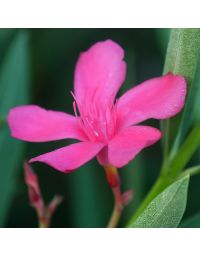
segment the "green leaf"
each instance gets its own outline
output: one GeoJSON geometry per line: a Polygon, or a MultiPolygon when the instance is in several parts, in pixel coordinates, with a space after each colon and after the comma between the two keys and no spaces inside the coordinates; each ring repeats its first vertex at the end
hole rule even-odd
{"type": "Polygon", "coordinates": [[[181,223],[179,227],[182,228],[200,228],[200,213],[198,213],[193,216],[187,219],[181,223]]]}
{"type": "Polygon", "coordinates": [[[170,164],[169,168],[168,166],[170,172],[175,176],[181,172],[184,168],[200,145],[200,121],[193,129],[190,133],[177,153],[170,164]]]}
{"type": "Polygon", "coordinates": [[[184,76],[186,78],[188,85],[189,88],[190,86],[192,81],[195,73],[196,67],[198,61],[200,45],[200,29],[183,29],[179,28],[181,29],[172,29],[172,30],[168,47],[167,52],[164,69],[164,73],[170,72],[171,71],[176,74],[180,74],[184,76]]]}
{"type": "Polygon", "coordinates": [[[172,148],[172,152],[171,152],[170,156],[172,159],[177,152],[180,146],[183,142],[188,131],[191,125],[193,125],[198,121],[200,121],[200,110],[199,106],[200,94],[200,60],[198,63],[196,72],[189,92],[185,106],[183,112],[179,128],[174,144],[172,148]]]}
{"type": "MultiPolygon", "coordinates": [[[[187,83],[188,93],[192,85],[193,80],[194,82],[194,77],[199,57],[200,47],[200,29],[172,29],[168,46],[167,52],[164,69],[164,74],[168,72],[172,72],[175,74],[180,74],[186,78],[187,83]]],[[[177,133],[181,118],[179,114],[177,117],[172,120],[167,120],[161,121],[161,125],[165,135],[163,139],[164,153],[165,157],[168,155],[169,149],[174,140],[177,133]]],[[[184,125],[186,120],[183,116],[184,120],[184,125]]],[[[179,145],[177,142],[177,149],[179,145]]]]}
{"type": "Polygon", "coordinates": [[[187,201],[187,195],[189,180],[189,176],[186,176],[169,186],[152,201],[138,218],[132,223],[131,223],[129,227],[136,228],[174,228],[178,226],[181,220],[185,210],[187,201]]]}
{"type": "Polygon", "coordinates": [[[14,139],[10,137],[9,129],[6,123],[6,117],[8,113],[9,109],[17,105],[26,104],[28,100],[29,78],[30,72],[29,65],[29,61],[28,36],[25,31],[20,31],[15,37],[12,42],[7,52],[4,60],[1,67],[0,74],[0,118],[5,122],[1,121],[0,134],[1,138],[0,143],[0,202],[0,226],[4,226],[6,220],[6,216],[8,212],[12,198],[13,198],[16,179],[15,175],[20,163],[22,154],[24,147],[24,143],[14,139]]]}

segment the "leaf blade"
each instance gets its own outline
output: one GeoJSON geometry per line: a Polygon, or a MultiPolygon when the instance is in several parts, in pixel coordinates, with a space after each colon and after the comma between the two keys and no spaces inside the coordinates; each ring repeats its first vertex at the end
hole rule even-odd
{"type": "MultiPolygon", "coordinates": [[[[28,99],[29,69],[29,65],[28,36],[25,31],[20,31],[15,37],[11,43],[9,47],[4,60],[2,64],[2,68],[0,71],[0,95],[1,99],[0,104],[0,115],[1,119],[5,119],[10,108],[14,107],[14,106],[27,103],[28,99]]],[[[0,226],[4,226],[5,224],[7,214],[14,194],[16,178],[15,177],[24,149],[24,143],[13,139],[10,135],[9,129],[5,121],[2,125],[0,133],[1,133],[0,148],[0,161],[1,165],[0,180],[0,226]],[[8,160],[8,155],[10,157],[8,160]]]]}
{"type": "MultiPolygon", "coordinates": [[[[192,87],[192,82],[193,82],[196,69],[199,58],[200,48],[200,29],[172,29],[168,46],[167,52],[164,69],[164,74],[168,72],[173,72],[174,74],[178,74],[184,76],[187,82],[188,92],[192,87]]],[[[177,127],[178,128],[181,121],[181,114],[171,120],[167,120],[161,121],[161,126],[164,134],[163,141],[164,155],[166,159],[172,144],[178,131],[177,127]]],[[[187,122],[185,122],[185,118],[184,118],[181,126],[187,125],[187,122]]],[[[180,140],[176,144],[176,150],[179,148],[180,140]]],[[[189,101],[192,103],[193,105],[193,101],[189,101]]],[[[179,135],[177,140],[179,140],[179,135]]]]}
{"type": "Polygon", "coordinates": [[[180,222],[186,207],[187,197],[187,193],[189,181],[189,175],[175,182],[168,187],[153,200],[142,213],[134,222],[129,225],[129,227],[136,228],[170,228],[177,227],[180,222]]]}

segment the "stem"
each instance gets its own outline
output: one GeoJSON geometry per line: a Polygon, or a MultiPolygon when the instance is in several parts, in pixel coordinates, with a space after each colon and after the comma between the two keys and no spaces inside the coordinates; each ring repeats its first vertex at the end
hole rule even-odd
{"type": "Polygon", "coordinates": [[[48,224],[45,222],[39,222],[38,226],[40,227],[38,228],[48,228],[48,224]]]}
{"type": "Polygon", "coordinates": [[[123,209],[123,204],[122,197],[120,189],[120,187],[115,187],[117,188],[112,188],[113,193],[114,197],[115,203],[112,215],[111,216],[111,217],[107,226],[107,228],[112,228],[116,227],[118,223],[122,213],[123,209]]]}
{"type": "Polygon", "coordinates": [[[188,175],[191,176],[195,175],[200,173],[200,165],[199,165],[189,168],[182,172],[178,178],[180,178],[188,175]]]}
{"type": "Polygon", "coordinates": [[[48,212],[44,209],[44,211],[42,212],[38,212],[38,227],[41,228],[49,228],[50,224],[50,217],[48,212]]]}
{"type": "Polygon", "coordinates": [[[112,228],[116,227],[118,223],[122,213],[123,209],[124,208],[122,195],[120,187],[120,178],[118,173],[117,168],[114,167],[110,165],[108,166],[104,166],[104,171],[105,169],[107,181],[112,190],[114,198],[115,204],[114,202],[114,207],[113,212],[111,216],[110,220],[107,226],[108,228],[112,228]]]}

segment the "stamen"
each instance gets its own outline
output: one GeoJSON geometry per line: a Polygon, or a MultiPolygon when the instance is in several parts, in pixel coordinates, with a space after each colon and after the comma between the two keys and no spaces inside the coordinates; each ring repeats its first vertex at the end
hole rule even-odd
{"type": "Polygon", "coordinates": [[[80,114],[81,116],[81,104],[77,99],[73,92],[71,90],[70,92],[74,100],[75,101],[80,114]]]}
{"type": "Polygon", "coordinates": [[[74,100],[73,105],[73,109],[76,117],[78,117],[76,105],[76,102],[74,100]]]}
{"type": "Polygon", "coordinates": [[[109,102],[106,109],[105,108],[101,109],[99,108],[98,104],[93,103],[89,104],[83,104],[77,100],[77,99],[73,92],[70,92],[74,99],[73,106],[73,107],[75,115],[78,119],[80,125],[84,132],[88,137],[89,140],[94,141],[103,141],[103,142],[107,141],[114,135],[116,124],[116,107],[111,104],[113,102],[109,102]]]}

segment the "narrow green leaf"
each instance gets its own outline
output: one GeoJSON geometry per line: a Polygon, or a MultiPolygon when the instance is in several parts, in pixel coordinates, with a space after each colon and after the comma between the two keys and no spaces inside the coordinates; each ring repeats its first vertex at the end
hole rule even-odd
{"type": "MultiPolygon", "coordinates": [[[[28,37],[26,33],[20,31],[15,37],[9,48],[7,52],[4,60],[1,67],[0,74],[0,117],[2,120],[6,120],[6,117],[10,108],[14,107],[14,106],[27,103],[28,99],[29,79],[30,71],[29,64],[28,37]]],[[[2,122],[0,129],[1,138],[0,143],[0,213],[0,226],[4,226],[11,201],[13,196],[16,178],[15,177],[16,172],[19,167],[19,165],[24,147],[24,143],[16,140],[10,137],[10,133],[8,127],[6,123],[2,122]]]]}
{"type": "Polygon", "coordinates": [[[182,171],[193,155],[200,145],[200,121],[193,129],[186,139],[182,146],[180,148],[176,155],[172,161],[169,168],[169,171],[175,176],[182,171]]]}
{"type": "Polygon", "coordinates": [[[68,211],[70,214],[70,224],[74,227],[89,228],[93,227],[97,228],[105,226],[109,217],[109,208],[112,203],[112,195],[107,196],[107,192],[111,193],[108,186],[106,182],[105,176],[103,168],[98,166],[95,160],[92,162],[90,162],[83,166],[78,170],[68,177],[67,184],[69,191],[70,195],[70,208],[68,211]]]}
{"type": "MultiPolygon", "coordinates": [[[[185,77],[187,82],[188,93],[192,86],[192,82],[193,82],[196,69],[199,57],[200,47],[200,29],[172,29],[168,46],[167,52],[164,69],[164,74],[168,72],[172,72],[175,74],[179,74],[185,77]]],[[[180,115],[172,120],[167,120],[161,121],[161,125],[164,132],[163,131],[164,136],[163,140],[164,152],[165,157],[168,155],[169,149],[171,145],[174,140],[177,133],[180,121],[180,115]]],[[[178,142],[176,148],[178,148],[179,144],[178,142]]],[[[185,120],[184,123],[185,125],[185,120]]]]}
{"type": "Polygon", "coordinates": [[[185,210],[187,201],[187,195],[189,180],[189,176],[187,176],[175,182],[168,187],[151,202],[140,216],[132,223],[131,223],[129,227],[136,228],[174,228],[178,226],[181,220],[185,210]]]}
{"type": "Polygon", "coordinates": [[[187,219],[181,223],[179,227],[182,228],[200,228],[200,213],[198,213],[193,216],[187,219]]]}

